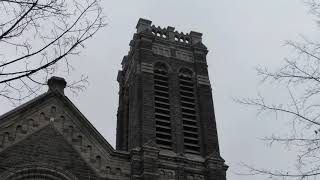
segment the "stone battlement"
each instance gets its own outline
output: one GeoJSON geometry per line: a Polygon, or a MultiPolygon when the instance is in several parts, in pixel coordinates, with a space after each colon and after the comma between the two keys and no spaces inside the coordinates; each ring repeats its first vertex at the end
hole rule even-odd
{"type": "Polygon", "coordinates": [[[191,31],[190,33],[186,33],[175,31],[174,32],[175,28],[170,26],[166,28],[161,28],[160,26],[156,27],[155,25],[152,25],[152,21],[145,19],[140,18],[138,22],[136,27],[137,29],[137,33],[139,33],[147,31],[152,32],[152,35],[160,39],[169,41],[182,44],[188,44],[192,45],[202,41],[202,33],[191,31]]]}

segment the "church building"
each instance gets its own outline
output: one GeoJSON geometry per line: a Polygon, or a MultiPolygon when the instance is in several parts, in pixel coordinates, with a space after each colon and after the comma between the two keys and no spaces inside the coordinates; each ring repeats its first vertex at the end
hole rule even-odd
{"type": "Polygon", "coordinates": [[[174,27],[163,28],[154,26],[151,21],[144,19],[139,19],[136,27],[137,31],[130,42],[130,51],[122,60],[122,68],[119,72],[117,78],[119,85],[119,101],[117,117],[116,149],[112,147],[68,98],[64,93],[67,82],[61,77],[51,77],[48,81],[48,91],[41,95],[5,114],[0,117],[0,180],[7,180],[226,180],[226,172],[228,168],[220,154],[214,110],[211,84],[209,80],[206,55],[208,51],[206,47],[202,42],[202,34],[198,32],[182,33],[177,32],[174,27]]]}

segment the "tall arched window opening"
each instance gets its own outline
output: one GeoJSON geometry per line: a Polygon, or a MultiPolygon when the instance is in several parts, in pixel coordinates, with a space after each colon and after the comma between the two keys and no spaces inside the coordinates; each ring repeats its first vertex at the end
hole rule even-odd
{"type": "Polygon", "coordinates": [[[168,76],[168,72],[167,67],[163,64],[159,64],[154,67],[154,105],[155,113],[156,135],[156,142],[159,147],[163,149],[172,150],[172,142],[171,125],[170,106],[169,89],[168,76]]]}
{"type": "Polygon", "coordinates": [[[179,73],[179,77],[180,97],[181,110],[183,126],[184,144],[184,149],[186,153],[198,154],[200,153],[199,138],[199,132],[196,111],[194,84],[193,76],[193,72],[187,69],[181,69],[179,73]]]}

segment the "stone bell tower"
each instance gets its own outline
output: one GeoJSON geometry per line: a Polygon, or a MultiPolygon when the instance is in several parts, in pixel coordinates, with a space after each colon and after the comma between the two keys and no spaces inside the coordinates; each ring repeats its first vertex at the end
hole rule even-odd
{"type": "MultiPolygon", "coordinates": [[[[212,95],[212,90],[208,75],[207,62],[206,56],[208,51],[206,47],[202,42],[202,33],[192,31],[186,34],[177,32],[174,27],[163,28],[154,26],[151,21],[144,19],[139,19],[134,36],[130,43],[130,52],[122,59],[122,69],[119,73],[117,79],[120,85],[119,98],[119,104],[117,118],[117,142],[116,146],[117,150],[126,151],[130,151],[144,147],[147,144],[159,150],[160,153],[174,154],[184,157],[188,156],[206,158],[206,162],[210,164],[210,158],[214,157],[214,161],[224,162],[220,155],[212,95]]],[[[222,162],[219,178],[216,180],[225,179],[226,166],[222,162]]],[[[218,177],[213,171],[206,171],[208,179],[211,177],[218,177]]],[[[186,176],[181,171],[180,176],[186,176]]],[[[211,165],[207,165],[207,169],[211,165]]]]}

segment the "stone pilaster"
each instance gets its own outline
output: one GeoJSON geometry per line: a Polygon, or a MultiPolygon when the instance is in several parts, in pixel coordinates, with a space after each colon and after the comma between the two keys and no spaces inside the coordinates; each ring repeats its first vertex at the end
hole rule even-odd
{"type": "Polygon", "coordinates": [[[228,168],[228,166],[223,162],[225,162],[220,156],[218,153],[214,153],[212,154],[206,158],[206,162],[205,162],[207,173],[207,180],[226,180],[226,172],[228,168]]]}
{"type": "Polygon", "coordinates": [[[155,180],[159,179],[159,174],[158,170],[159,164],[159,150],[153,142],[154,141],[150,141],[150,142],[145,144],[142,148],[142,153],[143,171],[143,179],[146,180],[155,180]]]}
{"type": "Polygon", "coordinates": [[[134,180],[142,180],[141,174],[142,169],[141,154],[140,148],[135,148],[137,149],[132,149],[130,154],[131,166],[131,179],[134,180]]]}

